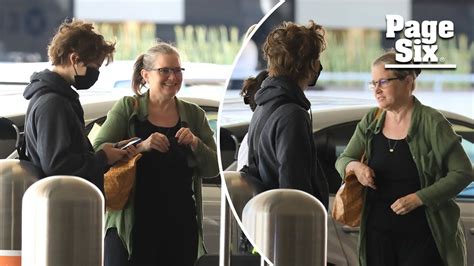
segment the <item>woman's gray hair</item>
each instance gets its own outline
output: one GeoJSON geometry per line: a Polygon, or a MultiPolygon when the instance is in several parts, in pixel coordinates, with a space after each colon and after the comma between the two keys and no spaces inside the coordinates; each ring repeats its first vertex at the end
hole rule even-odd
{"type": "MultiPolygon", "coordinates": [[[[375,66],[381,64],[399,64],[396,60],[396,54],[395,50],[391,49],[373,61],[372,66],[375,66]]],[[[408,76],[411,75],[415,78],[421,73],[421,69],[417,68],[396,69],[394,68],[395,69],[390,69],[394,74],[397,78],[403,79],[408,76]]],[[[414,62],[409,62],[412,63],[414,62]]]]}
{"type": "Polygon", "coordinates": [[[154,68],[154,64],[158,55],[165,54],[172,54],[180,56],[178,51],[175,47],[170,44],[163,42],[159,42],[155,45],[146,51],[147,52],[138,56],[134,64],[133,70],[132,81],[132,89],[136,95],[141,95],[141,89],[146,83],[146,82],[141,75],[141,69],[150,70],[154,68]]]}

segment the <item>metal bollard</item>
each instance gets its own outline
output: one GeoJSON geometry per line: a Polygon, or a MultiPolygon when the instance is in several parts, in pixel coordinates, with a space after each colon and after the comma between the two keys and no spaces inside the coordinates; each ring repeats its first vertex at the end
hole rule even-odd
{"type": "Polygon", "coordinates": [[[104,198],[100,190],[87,180],[73,176],[51,176],[43,179],[35,183],[26,191],[23,199],[22,240],[22,266],[103,266],[103,236],[104,198]]]}
{"type": "Polygon", "coordinates": [[[35,166],[29,162],[12,159],[4,159],[0,161],[0,237],[0,265],[21,266],[21,218],[22,198],[27,188],[37,181],[41,174],[35,166]]]}
{"type": "Polygon", "coordinates": [[[275,189],[261,193],[249,201],[245,207],[243,213],[243,224],[248,233],[250,238],[254,240],[256,245],[266,257],[272,261],[275,266],[326,266],[327,257],[327,213],[322,203],[313,196],[303,191],[292,189],[275,189]]]}
{"type": "Polygon", "coordinates": [[[245,174],[237,171],[224,171],[223,174],[225,182],[226,190],[230,198],[228,202],[227,210],[230,214],[231,212],[229,208],[230,206],[234,207],[236,218],[231,220],[231,216],[228,217],[228,222],[226,223],[226,227],[230,235],[229,239],[226,240],[230,243],[226,243],[227,249],[232,250],[236,253],[239,249],[239,242],[241,231],[240,227],[236,221],[238,218],[241,222],[242,217],[242,213],[245,206],[249,200],[260,192],[257,184],[250,179],[245,176],[245,174]]]}
{"type": "Polygon", "coordinates": [[[224,171],[223,174],[225,180],[225,184],[228,192],[231,199],[231,203],[240,219],[242,218],[242,213],[245,206],[250,199],[259,193],[258,187],[247,178],[244,173],[239,172],[235,171],[224,171]]]}

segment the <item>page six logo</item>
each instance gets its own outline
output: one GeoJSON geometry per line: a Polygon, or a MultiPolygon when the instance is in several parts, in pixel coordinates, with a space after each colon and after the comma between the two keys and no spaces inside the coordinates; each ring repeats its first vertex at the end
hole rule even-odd
{"type": "Polygon", "coordinates": [[[455,64],[444,64],[445,58],[437,56],[438,47],[437,42],[438,38],[445,39],[449,39],[454,37],[454,23],[448,20],[444,20],[439,22],[435,21],[422,21],[421,24],[417,21],[412,20],[404,21],[403,17],[399,15],[386,15],[386,38],[391,39],[395,38],[397,32],[403,32],[403,38],[398,39],[395,43],[396,56],[396,60],[400,64],[386,64],[385,68],[426,68],[453,69],[457,68],[455,64]]]}

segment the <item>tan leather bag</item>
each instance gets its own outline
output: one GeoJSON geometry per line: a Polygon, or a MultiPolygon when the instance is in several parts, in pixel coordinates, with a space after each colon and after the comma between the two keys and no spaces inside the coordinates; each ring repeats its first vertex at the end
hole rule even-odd
{"type": "Polygon", "coordinates": [[[122,210],[128,201],[129,197],[134,185],[136,176],[136,164],[139,158],[143,155],[139,153],[129,160],[124,162],[119,162],[114,165],[108,170],[104,176],[104,188],[105,194],[106,208],[112,210],[122,210]]]}
{"type": "Polygon", "coordinates": [[[364,186],[360,184],[357,178],[353,172],[349,172],[345,178],[345,182],[341,186],[337,192],[335,197],[333,207],[331,213],[332,218],[336,221],[345,225],[355,227],[360,226],[362,209],[364,203],[363,198],[364,186]]]}

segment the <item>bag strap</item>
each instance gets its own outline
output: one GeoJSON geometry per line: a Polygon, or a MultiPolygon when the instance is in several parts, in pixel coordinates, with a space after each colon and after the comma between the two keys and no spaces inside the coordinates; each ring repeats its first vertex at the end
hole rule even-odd
{"type": "Polygon", "coordinates": [[[21,160],[31,161],[29,157],[27,156],[26,151],[26,142],[25,138],[24,133],[17,136],[19,137],[18,142],[19,143],[16,147],[17,152],[18,154],[18,158],[21,160]]]}
{"type": "MultiPolygon", "coordinates": [[[[372,122],[378,120],[380,117],[383,111],[383,109],[381,108],[377,108],[377,110],[372,121],[372,122]]],[[[365,149],[359,161],[363,163],[366,159],[366,152],[365,149]]],[[[347,177],[353,174],[353,172],[351,171],[347,173],[345,173],[344,179],[343,179],[341,184],[343,184],[346,182],[344,181],[347,177]]]]}

